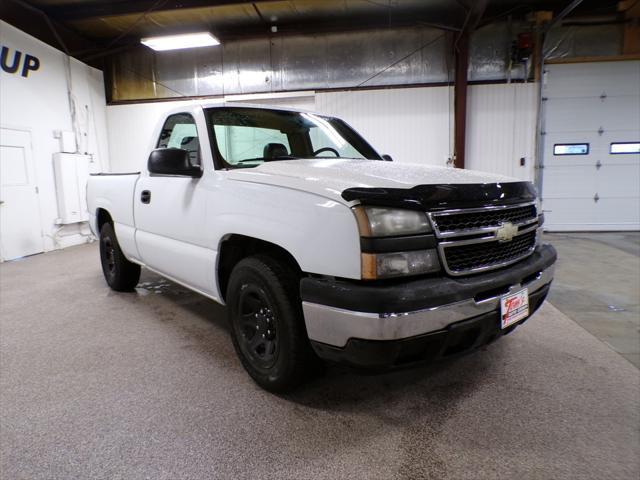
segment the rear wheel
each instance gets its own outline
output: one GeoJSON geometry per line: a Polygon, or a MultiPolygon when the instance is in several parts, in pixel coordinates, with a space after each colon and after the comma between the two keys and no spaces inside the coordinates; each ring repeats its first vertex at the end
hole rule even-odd
{"type": "Polygon", "coordinates": [[[267,256],[253,256],[240,261],[232,271],[227,290],[228,313],[234,347],[244,367],[252,378],[263,388],[276,392],[285,391],[296,386],[312,373],[316,359],[306,336],[298,291],[298,279],[289,269],[267,256]]]}
{"type": "Polygon", "coordinates": [[[110,223],[105,223],[100,230],[100,254],[103,273],[108,284],[113,290],[120,291],[130,291],[136,286],[139,280],[141,271],[140,266],[127,260],[121,250],[117,241],[113,227],[110,223]]]}

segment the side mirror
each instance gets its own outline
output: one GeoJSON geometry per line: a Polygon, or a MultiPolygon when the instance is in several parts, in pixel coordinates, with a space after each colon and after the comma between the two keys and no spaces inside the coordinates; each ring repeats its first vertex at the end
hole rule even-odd
{"type": "Polygon", "coordinates": [[[392,162],[393,160],[391,156],[387,154],[383,154],[382,157],[383,160],[386,161],[392,162]]]}
{"type": "Polygon", "coordinates": [[[198,166],[192,165],[190,159],[188,151],[176,148],[160,148],[152,151],[148,160],[148,169],[151,174],[169,175],[184,176],[198,178],[203,174],[202,169],[198,166]]]}

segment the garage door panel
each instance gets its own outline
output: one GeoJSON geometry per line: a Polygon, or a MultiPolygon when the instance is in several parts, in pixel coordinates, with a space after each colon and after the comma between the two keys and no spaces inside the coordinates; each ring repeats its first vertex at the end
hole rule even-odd
{"type": "Polygon", "coordinates": [[[640,165],[605,165],[598,170],[597,175],[597,192],[600,197],[637,198],[639,194],[640,184],[640,165]]]}
{"type": "Polygon", "coordinates": [[[545,196],[542,204],[542,208],[545,214],[545,228],[553,231],[568,230],[581,230],[593,226],[596,222],[595,212],[593,207],[594,203],[593,199],[581,198],[549,198],[545,196]]]}
{"type": "Polygon", "coordinates": [[[640,230],[640,196],[635,197],[615,198],[601,198],[594,207],[596,224],[600,225],[602,230],[640,230]]]}
{"type": "Polygon", "coordinates": [[[640,154],[608,154],[603,155],[603,163],[606,167],[606,165],[635,166],[640,165],[640,154]]]}
{"type": "Polygon", "coordinates": [[[592,199],[563,199],[545,198],[542,203],[542,208],[545,214],[545,227],[552,231],[595,231],[636,230],[640,229],[640,196],[634,199],[608,198],[600,198],[597,203],[592,199]]]}
{"type": "Polygon", "coordinates": [[[640,111],[638,107],[638,95],[632,96],[609,97],[602,99],[597,97],[585,98],[560,98],[550,99],[545,102],[545,130],[556,132],[571,132],[582,131],[597,132],[601,128],[605,131],[620,130],[640,131],[640,111]]]}
{"type": "Polygon", "coordinates": [[[597,189],[596,178],[591,171],[596,169],[590,166],[586,167],[563,166],[561,167],[545,167],[544,171],[545,177],[543,192],[543,198],[593,198],[597,189]]]}
{"type": "Polygon", "coordinates": [[[548,98],[598,97],[604,92],[607,96],[630,95],[639,95],[640,86],[640,62],[632,61],[617,62],[582,63],[558,65],[546,65],[545,83],[543,95],[548,98]]]}

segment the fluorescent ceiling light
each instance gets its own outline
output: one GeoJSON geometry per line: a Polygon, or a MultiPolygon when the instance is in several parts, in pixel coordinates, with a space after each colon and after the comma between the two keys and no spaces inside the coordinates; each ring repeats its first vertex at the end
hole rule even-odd
{"type": "Polygon", "coordinates": [[[209,32],[199,32],[197,33],[193,33],[154,37],[142,38],[141,43],[157,51],[161,51],[183,49],[219,45],[220,41],[209,32]]]}

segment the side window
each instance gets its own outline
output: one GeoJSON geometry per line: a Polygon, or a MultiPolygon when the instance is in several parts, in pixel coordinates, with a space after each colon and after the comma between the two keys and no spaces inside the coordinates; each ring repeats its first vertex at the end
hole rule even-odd
{"type": "Polygon", "coordinates": [[[188,151],[191,161],[193,165],[200,165],[200,160],[199,141],[194,118],[190,114],[184,113],[169,115],[160,133],[160,136],[157,144],[157,148],[178,148],[188,151]]]}

